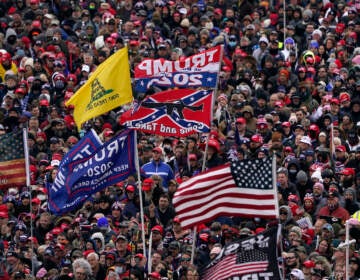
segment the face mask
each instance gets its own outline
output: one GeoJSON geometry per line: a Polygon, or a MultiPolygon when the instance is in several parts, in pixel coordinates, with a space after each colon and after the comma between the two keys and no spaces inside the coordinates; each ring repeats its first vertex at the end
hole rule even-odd
{"type": "Polygon", "coordinates": [[[121,267],[117,267],[115,268],[115,272],[118,274],[123,274],[124,273],[124,269],[121,265],[121,267]]]}
{"type": "Polygon", "coordinates": [[[153,19],[154,24],[157,25],[161,24],[161,19],[159,18],[155,18],[157,19],[153,19]]]}
{"type": "Polygon", "coordinates": [[[9,117],[6,119],[10,122],[9,123],[13,124],[17,124],[18,122],[18,117],[12,116],[10,117],[9,117]]]}
{"type": "Polygon", "coordinates": [[[338,203],[336,202],[332,203],[334,202],[328,202],[327,205],[330,211],[331,211],[335,210],[338,206],[338,203]]]}
{"type": "Polygon", "coordinates": [[[171,151],[171,147],[167,145],[163,147],[165,152],[166,153],[170,153],[171,151]]]}
{"type": "Polygon", "coordinates": [[[274,49],[270,48],[269,51],[270,54],[274,55],[278,53],[278,49],[274,49]]]}
{"type": "Polygon", "coordinates": [[[236,48],[235,47],[237,43],[232,41],[230,41],[228,45],[232,48],[236,48]]]}
{"type": "Polygon", "coordinates": [[[33,82],[32,87],[32,89],[37,90],[39,90],[41,87],[41,83],[37,82],[33,82]]]}
{"type": "Polygon", "coordinates": [[[55,88],[59,89],[63,89],[65,86],[64,82],[61,80],[59,80],[54,83],[55,84],[55,88]]]}
{"type": "Polygon", "coordinates": [[[289,173],[293,175],[297,173],[297,170],[290,169],[289,172],[289,173]]]}
{"type": "Polygon", "coordinates": [[[17,39],[16,37],[12,36],[10,36],[7,40],[9,44],[13,45],[13,43],[14,45],[17,39]]]}
{"type": "Polygon", "coordinates": [[[352,199],[348,198],[345,199],[345,204],[348,205],[352,204],[352,199]]]}
{"type": "Polygon", "coordinates": [[[8,90],[10,91],[14,91],[15,90],[17,86],[15,85],[13,86],[7,86],[8,90]]]}

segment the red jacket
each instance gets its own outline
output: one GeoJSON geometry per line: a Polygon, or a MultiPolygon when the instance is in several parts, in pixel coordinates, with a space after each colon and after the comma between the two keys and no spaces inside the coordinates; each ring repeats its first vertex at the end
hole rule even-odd
{"type": "Polygon", "coordinates": [[[326,216],[335,217],[340,219],[344,222],[350,218],[350,216],[347,210],[344,208],[340,206],[334,210],[332,211],[329,210],[328,206],[324,206],[319,210],[317,218],[318,218],[321,216],[326,216]]]}

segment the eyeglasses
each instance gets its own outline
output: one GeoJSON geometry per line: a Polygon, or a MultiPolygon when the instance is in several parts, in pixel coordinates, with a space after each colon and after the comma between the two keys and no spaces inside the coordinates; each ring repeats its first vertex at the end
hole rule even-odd
{"type": "Polygon", "coordinates": [[[286,257],[286,259],[295,259],[297,257],[293,256],[290,256],[286,257]]]}
{"type": "Polygon", "coordinates": [[[190,258],[181,258],[181,261],[190,261],[192,259],[190,258]]]}

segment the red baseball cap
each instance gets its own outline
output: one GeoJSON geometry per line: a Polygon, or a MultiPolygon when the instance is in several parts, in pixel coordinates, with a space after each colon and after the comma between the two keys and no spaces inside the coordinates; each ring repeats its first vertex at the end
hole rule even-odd
{"type": "Polygon", "coordinates": [[[345,92],[344,92],[340,94],[339,98],[340,102],[346,101],[350,101],[351,99],[349,94],[345,92]]]}
{"type": "Polygon", "coordinates": [[[331,104],[335,104],[339,105],[340,103],[340,101],[336,98],[332,98],[330,101],[331,104]]]}
{"type": "Polygon", "coordinates": [[[246,119],[242,117],[236,119],[236,123],[246,124],[246,119]]]}
{"type": "Polygon", "coordinates": [[[61,228],[60,227],[56,227],[52,229],[51,233],[54,235],[58,235],[63,232],[61,228]]]}
{"type": "Polygon", "coordinates": [[[282,125],[284,127],[291,127],[291,123],[289,122],[283,122],[282,125]]]}
{"type": "Polygon", "coordinates": [[[126,191],[129,192],[135,192],[135,187],[133,185],[129,185],[126,187],[126,191]]]}
{"type": "Polygon", "coordinates": [[[197,158],[196,154],[189,154],[188,159],[191,160],[197,160],[197,158]]]}
{"type": "Polygon", "coordinates": [[[159,273],[157,272],[153,272],[149,274],[149,277],[152,277],[154,279],[161,279],[161,277],[159,273]]]}
{"type": "Polygon", "coordinates": [[[152,151],[155,152],[162,154],[162,148],[158,147],[155,147],[155,149],[154,147],[152,151]]]}
{"type": "Polygon", "coordinates": [[[7,212],[1,211],[0,214],[0,218],[5,218],[3,219],[9,218],[9,216],[7,212]]]}
{"type": "Polygon", "coordinates": [[[215,10],[214,8],[214,14],[222,15],[222,10],[220,8],[216,8],[215,10]]]}
{"type": "Polygon", "coordinates": [[[152,231],[158,231],[162,236],[164,231],[163,228],[163,227],[159,225],[154,226],[151,230],[152,231]]]}
{"type": "Polygon", "coordinates": [[[146,178],[145,180],[144,178],[143,185],[150,185],[151,186],[154,182],[152,178],[146,178]]]}
{"type": "Polygon", "coordinates": [[[44,106],[48,107],[49,105],[49,101],[47,99],[43,99],[41,100],[40,100],[39,104],[40,106],[44,106]]]}
{"type": "Polygon", "coordinates": [[[145,258],[144,257],[144,255],[140,253],[139,253],[134,256],[141,259],[145,258]]]}
{"type": "Polygon", "coordinates": [[[256,134],[251,137],[251,141],[257,143],[263,143],[263,139],[261,135],[256,134]]]}
{"type": "Polygon", "coordinates": [[[343,175],[347,176],[351,175],[355,175],[355,172],[353,168],[344,168],[341,172],[340,174],[343,175]]]}
{"type": "Polygon", "coordinates": [[[142,186],[142,190],[145,191],[150,191],[151,189],[151,185],[149,184],[143,184],[142,186]]]}
{"type": "Polygon", "coordinates": [[[302,264],[307,268],[314,268],[315,266],[315,262],[311,260],[307,260],[302,264]]]}
{"type": "Polygon", "coordinates": [[[33,204],[40,205],[41,204],[41,200],[38,198],[36,197],[32,199],[31,202],[33,204]]]}
{"type": "Polygon", "coordinates": [[[337,146],[335,150],[338,151],[342,152],[346,152],[346,147],[344,145],[341,145],[337,146]]]}

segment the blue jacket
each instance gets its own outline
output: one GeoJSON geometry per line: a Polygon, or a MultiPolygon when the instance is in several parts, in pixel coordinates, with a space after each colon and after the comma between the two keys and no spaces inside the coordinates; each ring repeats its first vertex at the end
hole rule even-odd
{"type": "Polygon", "coordinates": [[[161,177],[163,181],[162,185],[166,190],[168,186],[168,182],[173,179],[174,179],[174,173],[172,169],[168,164],[161,161],[158,163],[152,160],[151,161],[145,164],[141,167],[142,171],[146,174],[146,177],[150,177],[153,175],[157,175],[161,177]]]}

